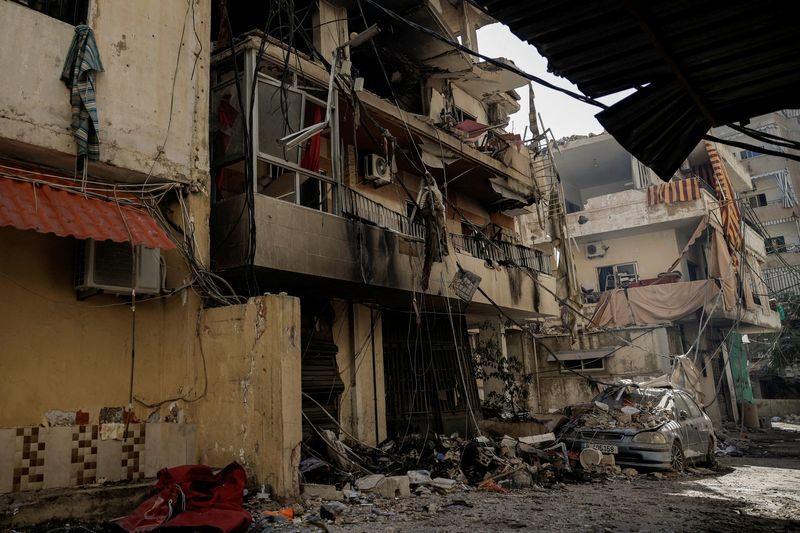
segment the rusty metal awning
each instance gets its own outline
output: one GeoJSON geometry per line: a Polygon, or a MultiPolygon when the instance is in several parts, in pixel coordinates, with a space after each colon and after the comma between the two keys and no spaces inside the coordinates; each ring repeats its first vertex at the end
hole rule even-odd
{"type": "Polygon", "coordinates": [[[634,92],[597,115],[598,120],[621,145],[665,180],[669,180],[674,172],[712,126],[736,122],[781,109],[798,107],[800,100],[800,41],[797,37],[797,21],[800,16],[800,2],[785,2],[776,0],[715,2],[707,0],[679,0],[648,2],[637,0],[588,0],[580,2],[557,0],[530,3],[495,0],[472,1],[508,27],[520,38],[535,46],[547,60],[550,71],[571,81],[586,95],[596,98],[628,90],[634,92]]]}
{"type": "Polygon", "coordinates": [[[79,239],[110,240],[116,242],[130,242],[150,248],[171,249],[175,247],[165,232],[150,215],[142,204],[138,205],[131,195],[119,195],[125,200],[124,205],[71,190],[69,178],[60,178],[25,169],[3,166],[0,176],[0,226],[8,226],[23,230],[31,230],[41,233],[50,233],[63,237],[74,237],[79,239]]]}

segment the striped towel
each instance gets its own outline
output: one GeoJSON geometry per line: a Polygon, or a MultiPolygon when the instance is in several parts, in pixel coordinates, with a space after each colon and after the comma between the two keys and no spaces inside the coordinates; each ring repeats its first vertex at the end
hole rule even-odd
{"type": "Polygon", "coordinates": [[[686,178],[688,179],[676,180],[661,184],[649,186],[647,190],[647,205],[652,206],[661,203],[669,205],[673,203],[694,201],[701,198],[700,186],[698,178],[686,178]]]}
{"type": "Polygon", "coordinates": [[[99,125],[95,94],[95,73],[104,71],[99,54],[93,32],[88,26],[84,25],[75,26],[75,34],[62,70],[61,79],[71,91],[70,100],[72,108],[72,117],[71,128],[77,144],[77,156],[85,156],[93,160],[99,160],[99,125]]]}

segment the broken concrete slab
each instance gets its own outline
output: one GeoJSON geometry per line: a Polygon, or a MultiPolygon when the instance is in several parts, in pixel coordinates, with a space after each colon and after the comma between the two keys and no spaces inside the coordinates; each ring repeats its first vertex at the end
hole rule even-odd
{"type": "Polygon", "coordinates": [[[374,491],[386,498],[408,497],[411,495],[410,484],[408,476],[390,476],[384,478],[378,485],[374,491]]]}
{"type": "Polygon", "coordinates": [[[372,491],[381,483],[385,476],[381,474],[373,474],[360,478],[355,481],[355,485],[358,490],[364,492],[372,491]]]}
{"type": "Polygon", "coordinates": [[[556,441],[554,433],[550,432],[550,433],[520,437],[518,440],[523,443],[530,445],[552,442],[556,441]]]}
{"type": "Polygon", "coordinates": [[[342,491],[337,490],[335,486],[331,485],[315,484],[303,484],[301,493],[304,498],[317,498],[332,501],[339,501],[343,499],[343,495],[342,491]]]}

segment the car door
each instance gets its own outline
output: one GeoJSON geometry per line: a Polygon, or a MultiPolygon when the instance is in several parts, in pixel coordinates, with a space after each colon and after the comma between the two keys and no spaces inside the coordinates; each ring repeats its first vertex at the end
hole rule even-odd
{"type": "Polygon", "coordinates": [[[681,426],[682,430],[681,432],[685,439],[683,445],[684,453],[687,458],[695,457],[698,453],[698,441],[699,437],[697,429],[697,420],[692,418],[692,414],[685,395],[681,392],[676,391],[674,396],[675,406],[675,410],[678,415],[677,420],[681,426]]]}
{"type": "Polygon", "coordinates": [[[689,413],[695,427],[697,435],[697,448],[699,454],[704,455],[708,453],[709,442],[713,434],[713,426],[710,421],[704,416],[702,411],[693,398],[687,394],[685,397],[686,402],[689,408],[689,413]]]}

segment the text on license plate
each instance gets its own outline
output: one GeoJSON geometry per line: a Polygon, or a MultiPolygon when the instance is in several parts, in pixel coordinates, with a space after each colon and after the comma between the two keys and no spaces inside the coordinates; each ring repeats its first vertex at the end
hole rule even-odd
{"type": "Polygon", "coordinates": [[[595,449],[604,453],[614,454],[618,453],[618,447],[614,445],[597,443],[588,443],[586,447],[589,448],[595,449]]]}

